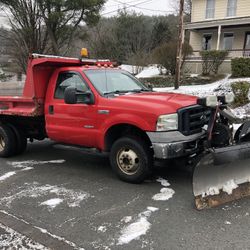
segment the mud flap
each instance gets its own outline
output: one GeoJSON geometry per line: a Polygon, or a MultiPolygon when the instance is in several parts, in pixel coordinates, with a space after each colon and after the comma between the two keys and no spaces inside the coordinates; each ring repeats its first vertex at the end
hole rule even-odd
{"type": "Polygon", "coordinates": [[[243,144],[216,149],[205,155],[197,165],[194,171],[193,180],[193,190],[195,198],[195,204],[198,210],[213,207],[245,197],[250,195],[250,143],[241,143],[243,144]]]}

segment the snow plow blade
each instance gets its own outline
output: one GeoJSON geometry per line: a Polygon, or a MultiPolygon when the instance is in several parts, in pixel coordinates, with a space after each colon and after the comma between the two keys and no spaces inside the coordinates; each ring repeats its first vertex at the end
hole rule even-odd
{"type": "Polygon", "coordinates": [[[198,210],[201,210],[207,208],[215,207],[231,201],[237,200],[250,195],[250,143],[242,143],[242,144],[215,149],[210,153],[206,154],[196,166],[193,177],[193,190],[195,198],[195,204],[198,210]]]}

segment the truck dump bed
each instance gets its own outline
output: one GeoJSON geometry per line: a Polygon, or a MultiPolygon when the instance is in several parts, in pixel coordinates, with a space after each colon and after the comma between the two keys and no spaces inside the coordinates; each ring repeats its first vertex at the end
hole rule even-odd
{"type": "Polygon", "coordinates": [[[27,69],[27,76],[25,82],[22,86],[15,83],[5,83],[1,84],[0,89],[0,115],[26,116],[31,117],[44,115],[44,102],[50,78],[56,68],[60,67],[73,66],[81,66],[85,64],[80,59],[74,58],[68,58],[52,56],[48,56],[32,54],[29,59],[27,69]]]}

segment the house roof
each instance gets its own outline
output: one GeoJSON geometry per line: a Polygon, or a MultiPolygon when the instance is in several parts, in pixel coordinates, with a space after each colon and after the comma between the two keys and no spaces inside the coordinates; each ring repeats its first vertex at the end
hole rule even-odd
{"type": "Polygon", "coordinates": [[[225,19],[213,20],[208,20],[200,22],[194,22],[186,24],[185,25],[185,29],[188,30],[196,30],[210,28],[214,28],[220,26],[242,26],[249,25],[250,27],[250,16],[246,17],[232,18],[225,19]]]}

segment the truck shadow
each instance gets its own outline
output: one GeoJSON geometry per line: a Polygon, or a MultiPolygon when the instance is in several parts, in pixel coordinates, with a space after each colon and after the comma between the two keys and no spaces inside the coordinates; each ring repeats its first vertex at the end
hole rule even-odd
{"type": "MultiPolygon", "coordinates": [[[[97,178],[107,177],[107,175],[112,176],[111,178],[114,179],[116,178],[113,173],[109,163],[109,159],[107,154],[96,153],[92,150],[87,150],[59,144],[49,140],[42,141],[44,142],[39,142],[29,143],[27,150],[23,155],[18,157],[18,160],[36,159],[37,160],[52,160],[63,159],[67,162],[71,169],[78,170],[79,168],[79,171],[84,170],[88,171],[88,168],[91,169],[91,173],[96,172],[97,178]]],[[[192,182],[193,166],[187,165],[185,160],[179,159],[176,161],[169,161],[155,162],[152,176],[149,181],[152,181],[160,177],[179,182],[179,181],[192,182]]]]}

